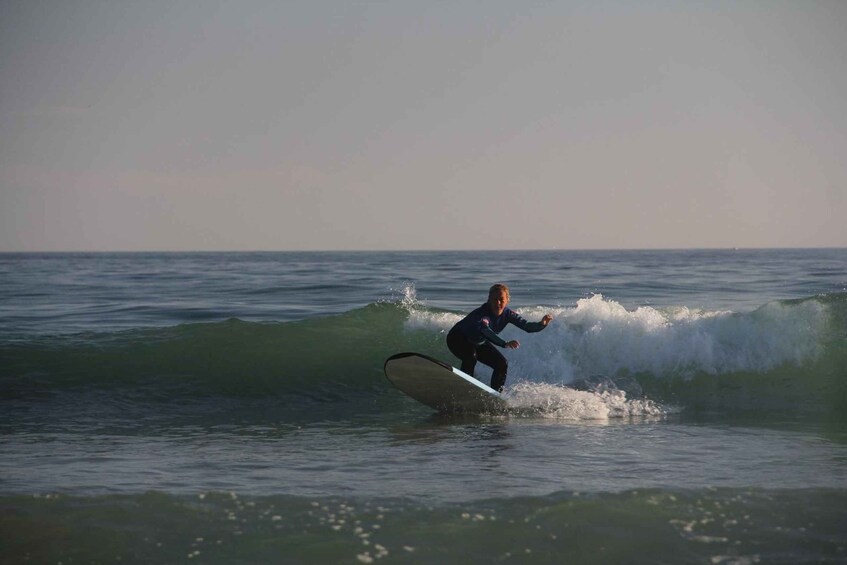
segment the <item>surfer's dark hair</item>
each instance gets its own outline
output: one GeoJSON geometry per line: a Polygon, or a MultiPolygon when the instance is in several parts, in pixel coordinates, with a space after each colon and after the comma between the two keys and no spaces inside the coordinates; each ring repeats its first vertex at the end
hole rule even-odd
{"type": "Polygon", "coordinates": [[[489,298],[495,294],[499,294],[500,292],[504,292],[508,298],[510,295],[510,291],[508,287],[504,284],[498,283],[490,287],[489,292],[489,298]]]}

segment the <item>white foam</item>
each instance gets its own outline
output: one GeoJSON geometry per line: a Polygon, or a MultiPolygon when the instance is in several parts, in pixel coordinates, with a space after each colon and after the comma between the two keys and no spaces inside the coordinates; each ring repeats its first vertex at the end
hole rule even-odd
{"type": "MultiPolygon", "coordinates": [[[[820,351],[821,338],[827,323],[826,307],[815,301],[792,303],[772,302],[750,313],[741,314],[725,311],[705,311],[680,307],[659,310],[648,306],[629,311],[618,303],[599,294],[578,301],[575,307],[546,308],[542,307],[522,308],[515,310],[529,320],[537,320],[550,311],[556,319],[541,333],[529,334],[508,325],[500,337],[519,340],[522,347],[505,353],[510,362],[509,382],[522,380],[536,383],[567,384],[578,378],[599,374],[611,376],[647,373],[660,377],[689,377],[699,373],[718,374],[743,371],[764,372],[786,364],[800,364],[816,357],[820,351]]],[[[416,300],[412,287],[409,301],[405,304],[409,313],[406,328],[410,330],[426,330],[440,333],[448,331],[462,316],[453,313],[429,311],[416,300]]],[[[478,373],[487,369],[480,366],[478,373]]]]}
{"type": "Polygon", "coordinates": [[[511,410],[518,413],[524,409],[533,415],[560,420],[607,420],[611,418],[630,418],[661,417],[677,411],[673,408],[662,406],[648,399],[638,399],[628,400],[622,390],[608,390],[600,392],[592,392],[576,390],[560,385],[541,383],[533,383],[524,381],[509,387],[504,394],[511,410]]]}
{"type": "Polygon", "coordinates": [[[579,301],[576,308],[560,313],[560,323],[553,337],[582,376],[597,373],[609,375],[645,372],[660,376],[690,376],[702,372],[713,374],[743,371],[764,372],[787,363],[799,364],[818,355],[821,335],[826,325],[826,315],[822,305],[811,301],[790,305],[774,302],[746,315],[723,311],[708,312],[678,308],[661,311],[646,306],[629,312],[619,304],[596,295],[579,301]]]}

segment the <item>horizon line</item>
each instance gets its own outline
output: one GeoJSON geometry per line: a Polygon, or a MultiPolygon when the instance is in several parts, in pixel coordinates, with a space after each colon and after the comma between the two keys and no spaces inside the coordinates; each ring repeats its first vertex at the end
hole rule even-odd
{"type": "Polygon", "coordinates": [[[813,250],[832,250],[847,249],[847,246],[735,246],[713,247],[644,247],[620,248],[608,247],[586,248],[476,248],[450,248],[446,249],[426,248],[354,249],[332,249],[326,248],[304,249],[174,249],[167,250],[155,249],[132,250],[128,249],[96,250],[0,250],[0,254],[136,254],[241,253],[422,253],[455,252],[469,253],[474,252],[564,252],[598,252],[609,251],[614,252],[637,251],[720,251],[813,250]]]}

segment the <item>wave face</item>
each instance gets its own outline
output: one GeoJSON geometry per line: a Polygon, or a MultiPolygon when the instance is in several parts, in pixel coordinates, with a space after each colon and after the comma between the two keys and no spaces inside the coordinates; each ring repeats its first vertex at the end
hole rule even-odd
{"type": "MultiPolygon", "coordinates": [[[[697,310],[683,307],[629,309],[598,294],[578,301],[574,307],[517,309],[527,319],[538,319],[549,310],[556,318],[544,332],[529,335],[509,326],[502,337],[521,341],[520,349],[508,352],[510,367],[507,395],[515,408],[546,407],[545,414],[572,419],[664,414],[679,409],[774,410],[835,415],[845,412],[847,293],[767,303],[748,313],[697,310]],[[570,386],[601,374],[612,381],[605,390],[575,390],[570,386]]],[[[461,314],[429,307],[416,299],[413,287],[407,287],[400,299],[377,303],[336,315],[282,323],[260,323],[237,320],[101,333],[92,332],[6,341],[0,348],[0,377],[6,399],[65,390],[131,388],[145,396],[213,395],[238,398],[292,395],[320,402],[357,403],[366,408],[376,400],[401,401],[382,375],[383,360],[397,351],[416,351],[454,362],[443,342],[445,334],[461,314]]],[[[487,369],[479,364],[476,376],[487,382],[487,369]]]]}

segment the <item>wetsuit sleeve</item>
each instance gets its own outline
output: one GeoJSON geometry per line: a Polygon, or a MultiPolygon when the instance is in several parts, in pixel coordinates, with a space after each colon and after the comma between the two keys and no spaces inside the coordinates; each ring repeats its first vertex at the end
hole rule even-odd
{"type": "Polygon", "coordinates": [[[509,314],[509,322],[515,325],[526,332],[531,333],[539,332],[545,328],[544,324],[541,322],[529,322],[510,309],[509,314]]]}
{"type": "Polygon", "coordinates": [[[483,325],[480,329],[480,333],[489,341],[500,347],[505,347],[507,342],[501,338],[492,330],[487,325],[483,325]]]}

